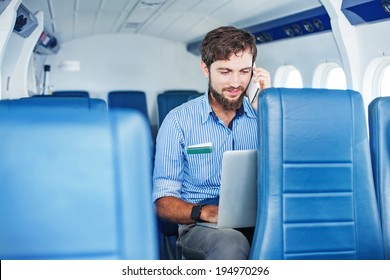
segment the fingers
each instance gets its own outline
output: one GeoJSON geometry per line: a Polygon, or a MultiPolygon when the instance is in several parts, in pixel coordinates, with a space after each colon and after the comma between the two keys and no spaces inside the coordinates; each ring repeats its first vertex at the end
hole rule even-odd
{"type": "Polygon", "coordinates": [[[260,86],[261,90],[271,87],[271,80],[270,73],[265,69],[260,67],[256,67],[253,69],[253,73],[254,81],[260,83],[260,86]]]}

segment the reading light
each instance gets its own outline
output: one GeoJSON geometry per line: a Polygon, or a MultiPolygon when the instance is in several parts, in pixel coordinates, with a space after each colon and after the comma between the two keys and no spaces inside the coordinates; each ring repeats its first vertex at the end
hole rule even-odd
{"type": "Polygon", "coordinates": [[[303,34],[303,31],[301,27],[297,24],[293,24],[292,27],[293,30],[295,34],[299,35],[303,34]]]}
{"type": "Polygon", "coordinates": [[[320,31],[324,30],[324,26],[321,20],[320,20],[316,18],[314,18],[313,21],[313,23],[315,27],[317,30],[322,30],[320,31]]]}
{"type": "Polygon", "coordinates": [[[302,23],[304,28],[306,32],[310,33],[314,31],[314,28],[312,24],[307,21],[303,21],[302,23]]]}
{"type": "Polygon", "coordinates": [[[257,36],[256,39],[259,43],[265,43],[266,42],[266,38],[261,34],[257,36]]]}
{"type": "Polygon", "coordinates": [[[266,32],[264,32],[263,35],[265,37],[266,41],[271,42],[269,41],[273,41],[273,38],[270,33],[266,32]]]}
{"type": "Polygon", "coordinates": [[[285,26],[283,29],[286,36],[287,35],[288,37],[292,37],[294,36],[294,32],[289,26],[285,26]]]}
{"type": "Polygon", "coordinates": [[[383,0],[382,3],[383,9],[384,9],[386,13],[390,14],[390,1],[388,0],[383,0]]]}
{"type": "Polygon", "coordinates": [[[262,33],[257,35],[256,38],[257,42],[262,43],[273,41],[273,38],[270,33],[266,32],[264,32],[262,33]]]}

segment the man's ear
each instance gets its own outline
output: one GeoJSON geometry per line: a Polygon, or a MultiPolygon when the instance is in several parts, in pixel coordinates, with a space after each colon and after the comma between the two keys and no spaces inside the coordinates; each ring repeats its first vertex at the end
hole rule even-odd
{"type": "Polygon", "coordinates": [[[202,72],[207,79],[209,78],[209,70],[206,64],[202,61],[200,63],[200,67],[202,71],[202,72]]]}

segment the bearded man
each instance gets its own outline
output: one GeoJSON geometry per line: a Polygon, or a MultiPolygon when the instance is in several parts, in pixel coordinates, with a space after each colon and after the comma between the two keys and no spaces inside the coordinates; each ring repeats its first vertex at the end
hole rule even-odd
{"type": "MultiPolygon", "coordinates": [[[[253,67],[257,53],[256,42],[253,35],[243,30],[230,26],[225,26],[213,30],[207,33],[201,44],[201,69],[208,81],[208,92],[202,96],[192,100],[170,111],[158,131],[153,179],[153,197],[157,213],[160,218],[179,224],[179,238],[177,243],[185,259],[247,259],[250,251],[250,237],[247,232],[237,229],[217,229],[196,225],[197,221],[217,222],[222,156],[225,151],[257,149],[258,145],[257,126],[257,97],[251,104],[245,94],[253,74],[254,83],[259,83],[261,90],[270,86],[270,76],[266,69],[253,67]],[[193,153],[189,147],[207,143],[208,148],[199,153],[193,153]]],[[[240,172],[239,165],[236,172],[240,172]]]]}

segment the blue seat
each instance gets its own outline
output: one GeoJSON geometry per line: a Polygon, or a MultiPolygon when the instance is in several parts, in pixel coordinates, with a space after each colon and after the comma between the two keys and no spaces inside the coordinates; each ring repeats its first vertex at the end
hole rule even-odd
{"type": "Polygon", "coordinates": [[[250,258],[255,259],[384,259],[382,234],[373,181],[364,106],[360,94],[351,90],[293,89],[272,88],[264,91],[259,98],[258,116],[259,122],[259,138],[258,177],[259,183],[257,220],[250,258]]]}
{"type": "Polygon", "coordinates": [[[0,111],[20,110],[24,110],[25,107],[45,107],[45,110],[62,111],[68,112],[81,111],[107,111],[107,107],[105,101],[101,99],[97,99],[81,97],[73,97],[47,96],[41,95],[43,96],[37,96],[25,98],[5,100],[0,100],[0,111]]]}
{"type": "Polygon", "coordinates": [[[199,92],[195,90],[168,90],[170,91],[165,91],[159,94],[158,94],[157,98],[158,114],[158,121],[159,127],[160,127],[165,117],[169,112],[169,111],[178,106],[186,102],[190,99],[197,95],[199,95],[199,92]]]}
{"type": "MultiPolygon", "coordinates": [[[[196,96],[200,96],[199,92],[195,90],[168,90],[161,93],[157,95],[158,119],[158,126],[160,127],[166,115],[174,108],[188,101],[196,96]]],[[[178,225],[175,223],[169,222],[158,218],[158,222],[160,234],[160,258],[165,259],[174,259],[181,258],[181,256],[177,256],[176,243],[178,235],[178,225]]]]}
{"type": "Polygon", "coordinates": [[[370,144],[373,168],[374,179],[378,204],[381,218],[382,228],[384,243],[385,259],[390,259],[390,97],[380,97],[373,100],[369,105],[368,109],[370,140],[370,144]]]}
{"type": "Polygon", "coordinates": [[[129,109],[134,109],[138,110],[143,113],[144,116],[149,120],[148,114],[146,97],[145,92],[141,91],[110,91],[108,94],[108,109],[118,108],[129,109]]]}
{"type": "Polygon", "coordinates": [[[188,97],[188,101],[192,100],[193,99],[197,98],[203,95],[204,94],[198,93],[197,94],[193,94],[188,97]]]}
{"type": "Polygon", "coordinates": [[[12,111],[0,110],[0,133],[2,140],[0,147],[0,176],[1,180],[0,197],[0,259],[158,259],[158,233],[151,195],[151,137],[148,125],[139,112],[134,111],[101,113],[97,112],[75,111],[70,114],[63,111],[58,112],[35,107],[12,111]]]}
{"type": "Polygon", "coordinates": [[[80,90],[63,90],[59,91],[55,91],[51,94],[55,96],[70,97],[89,97],[89,93],[88,91],[80,90]]]}

